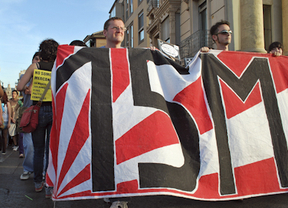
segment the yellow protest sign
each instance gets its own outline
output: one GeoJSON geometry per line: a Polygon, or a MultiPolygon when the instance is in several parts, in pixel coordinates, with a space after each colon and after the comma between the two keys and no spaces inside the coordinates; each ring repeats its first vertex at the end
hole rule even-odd
{"type": "MultiPolygon", "coordinates": [[[[51,77],[51,72],[49,71],[47,71],[35,69],[34,72],[33,76],[32,89],[31,96],[31,100],[35,101],[39,101],[51,77]]],[[[43,100],[47,102],[52,101],[51,90],[51,86],[50,86],[43,100]]]]}

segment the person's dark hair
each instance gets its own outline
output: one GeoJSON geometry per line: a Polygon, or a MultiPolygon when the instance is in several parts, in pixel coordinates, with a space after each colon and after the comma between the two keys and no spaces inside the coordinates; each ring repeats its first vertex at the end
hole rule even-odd
{"type": "Polygon", "coordinates": [[[12,93],[15,92],[17,93],[18,96],[18,91],[17,90],[13,90],[12,93]]]}
{"type": "Polygon", "coordinates": [[[82,46],[87,47],[87,46],[83,41],[79,40],[74,40],[68,45],[75,46],[82,46]]]}
{"type": "Polygon", "coordinates": [[[40,57],[41,59],[45,61],[52,62],[56,59],[58,45],[59,45],[55,40],[51,39],[47,39],[43,41],[42,41],[39,47],[40,57]]]}
{"type": "Polygon", "coordinates": [[[225,24],[229,26],[230,28],[230,23],[228,21],[222,20],[221,21],[216,23],[211,27],[210,31],[210,35],[212,36],[218,33],[219,32],[218,29],[219,26],[225,24]]]}
{"type": "Polygon", "coordinates": [[[6,92],[5,90],[4,93],[2,97],[2,102],[6,105],[7,105],[8,99],[6,92]]]}
{"type": "Polygon", "coordinates": [[[104,30],[108,30],[108,29],[110,22],[110,21],[119,20],[121,20],[124,24],[124,21],[119,17],[111,17],[113,18],[109,18],[104,24],[104,30]]]}
{"type": "Polygon", "coordinates": [[[275,42],[274,42],[270,44],[268,49],[268,53],[270,53],[270,51],[276,48],[280,48],[283,49],[282,46],[283,45],[279,42],[277,41],[275,42]]]}
{"type": "Polygon", "coordinates": [[[35,54],[33,56],[32,60],[37,56],[41,57],[40,56],[40,52],[35,52],[35,54]]]}

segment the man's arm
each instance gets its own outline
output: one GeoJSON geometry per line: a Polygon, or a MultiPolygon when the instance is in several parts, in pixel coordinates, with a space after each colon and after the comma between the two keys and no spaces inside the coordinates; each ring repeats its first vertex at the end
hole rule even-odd
{"type": "Polygon", "coordinates": [[[0,96],[1,98],[4,94],[4,92],[1,85],[0,88],[0,96]]]}

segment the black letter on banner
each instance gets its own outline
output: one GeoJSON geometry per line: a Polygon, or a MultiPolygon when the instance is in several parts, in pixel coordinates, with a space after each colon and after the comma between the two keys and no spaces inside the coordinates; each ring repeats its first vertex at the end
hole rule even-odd
{"type": "MultiPolygon", "coordinates": [[[[139,170],[140,188],[160,188],[162,187],[175,188],[182,190],[189,191],[194,190],[198,174],[200,169],[199,138],[196,126],[192,118],[183,107],[177,104],[166,102],[162,95],[151,91],[147,67],[147,57],[151,57],[150,59],[157,65],[170,64],[162,55],[156,54],[160,52],[145,50],[133,49],[129,51],[129,57],[135,54],[138,59],[129,58],[131,74],[134,103],[135,106],[142,106],[153,107],[169,114],[178,135],[182,147],[184,158],[184,166],[177,168],[165,164],[145,163],[138,164],[139,170]],[[151,53],[155,56],[152,58],[151,53]]],[[[187,70],[179,65],[174,65],[177,71],[182,74],[188,74],[187,70]]]]}
{"type": "Polygon", "coordinates": [[[57,71],[56,89],[58,90],[64,82],[66,82],[76,70],[88,62],[92,62],[92,71],[91,80],[92,84],[91,99],[91,115],[90,117],[91,123],[92,159],[92,189],[94,192],[99,191],[104,191],[115,190],[114,171],[114,149],[112,125],[111,83],[111,77],[109,55],[109,49],[87,48],[83,48],[74,55],[70,56],[57,71]]]}
{"type": "Polygon", "coordinates": [[[215,130],[220,164],[220,191],[222,195],[235,193],[235,189],[234,178],[232,169],[230,152],[228,142],[227,128],[225,120],[225,112],[223,108],[224,104],[222,102],[220,89],[218,79],[219,77],[226,82],[229,87],[244,101],[247,97],[259,79],[266,113],[268,120],[272,141],[278,171],[282,187],[288,187],[288,159],[287,144],[279,111],[274,83],[272,78],[267,59],[265,58],[255,58],[240,78],[237,77],[212,54],[202,54],[202,74],[205,91],[215,125],[215,130]]]}

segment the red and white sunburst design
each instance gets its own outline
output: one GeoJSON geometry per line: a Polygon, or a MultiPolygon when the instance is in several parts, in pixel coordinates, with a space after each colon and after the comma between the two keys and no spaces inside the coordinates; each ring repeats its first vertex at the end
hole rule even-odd
{"type": "MultiPolygon", "coordinates": [[[[87,182],[91,177],[90,169],[91,157],[91,152],[89,148],[91,144],[90,137],[90,115],[91,79],[88,78],[91,76],[91,64],[87,63],[76,71],[72,76],[56,93],[54,88],[52,87],[53,93],[53,112],[54,118],[51,132],[50,149],[50,163],[48,168],[47,181],[48,185],[53,184],[54,188],[54,198],[60,198],[66,195],[71,195],[80,193],[91,189],[91,187],[87,186],[87,182]],[[76,83],[81,83],[81,87],[74,84],[76,83]]],[[[63,47],[63,50],[58,53],[56,68],[63,63],[64,58],[68,57],[71,53],[75,52],[80,48],[75,47],[76,50],[70,50],[75,48],[73,47],[63,47]]],[[[52,86],[56,84],[52,76],[52,86]]]]}

